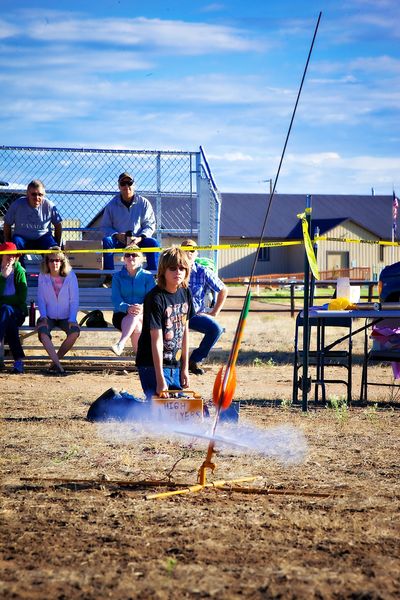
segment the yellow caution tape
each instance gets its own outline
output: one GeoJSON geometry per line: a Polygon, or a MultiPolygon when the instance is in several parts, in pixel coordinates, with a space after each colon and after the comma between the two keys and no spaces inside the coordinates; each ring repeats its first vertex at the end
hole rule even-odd
{"type": "Polygon", "coordinates": [[[306,212],[297,215],[301,220],[304,241],[304,245],[309,265],[312,272],[316,280],[319,280],[320,278],[317,262],[314,252],[311,240],[309,235],[308,224],[306,217],[306,213],[310,213],[310,210],[306,209],[306,212]]]}
{"type": "MultiPolygon", "coordinates": [[[[215,250],[238,249],[255,249],[259,247],[259,243],[224,244],[201,246],[196,246],[196,250],[215,250]]],[[[65,254],[94,254],[119,253],[125,253],[127,248],[107,249],[97,248],[99,249],[71,249],[61,251],[65,254]]],[[[261,242],[260,247],[277,247],[299,245],[303,243],[301,240],[290,240],[286,241],[277,241],[261,242]]],[[[1,251],[0,255],[5,254],[41,254],[54,254],[54,250],[28,250],[1,251]]],[[[150,247],[148,248],[138,248],[134,251],[146,253],[151,252],[161,252],[170,247],[150,247]]],[[[193,251],[193,246],[180,246],[182,250],[193,251]]]]}
{"type": "Polygon", "coordinates": [[[395,242],[382,240],[369,240],[354,238],[337,237],[321,236],[316,236],[313,241],[328,241],[350,243],[354,243],[374,245],[393,246],[400,246],[400,241],[395,242]]]}
{"type": "MultiPolygon", "coordinates": [[[[282,247],[306,244],[306,252],[308,243],[312,249],[312,244],[308,230],[308,226],[305,230],[304,223],[306,223],[306,212],[296,215],[302,220],[302,224],[304,240],[268,241],[257,243],[259,242],[221,244],[196,246],[196,250],[205,251],[239,249],[254,249],[266,247],[282,247]]],[[[317,236],[313,238],[313,242],[328,241],[348,243],[353,243],[400,247],[400,241],[395,242],[382,240],[369,240],[339,237],[317,236]]],[[[61,250],[65,254],[105,254],[109,253],[116,254],[125,252],[127,248],[106,249],[99,248],[95,249],[75,249],[61,250]]],[[[0,255],[17,254],[42,255],[55,253],[52,249],[44,250],[22,249],[20,250],[0,251],[0,255]]],[[[161,252],[169,247],[160,247],[138,248],[134,251],[144,253],[161,252]]],[[[193,250],[193,246],[179,246],[184,250],[188,251],[193,250]]],[[[316,259],[313,251],[314,260],[316,259]]]]}

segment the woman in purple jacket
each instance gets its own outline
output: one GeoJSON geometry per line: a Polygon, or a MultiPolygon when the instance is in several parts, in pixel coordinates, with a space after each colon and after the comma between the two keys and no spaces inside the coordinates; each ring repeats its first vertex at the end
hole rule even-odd
{"type": "Polygon", "coordinates": [[[71,268],[68,258],[63,253],[60,247],[56,246],[51,248],[53,252],[45,256],[41,266],[41,271],[38,282],[38,307],[40,315],[38,322],[38,336],[53,363],[48,372],[49,374],[66,375],[65,371],[61,364],[60,360],[72,347],[80,335],[80,331],[77,321],[77,316],[79,305],[79,292],[77,279],[71,268]],[[51,332],[56,327],[61,329],[68,335],[56,352],[51,337],[51,332]]]}

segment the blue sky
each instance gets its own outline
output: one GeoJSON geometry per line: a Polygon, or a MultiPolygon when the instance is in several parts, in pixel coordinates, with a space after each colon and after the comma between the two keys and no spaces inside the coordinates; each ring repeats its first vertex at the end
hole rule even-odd
{"type": "Polygon", "coordinates": [[[304,193],[371,194],[391,194],[393,187],[400,192],[400,3],[396,0],[276,0],[231,0],[216,2],[169,0],[140,2],[124,0],[48,1],[2,0],[0,22],[1,132],[3,145],[111,148],[146,150],[195,150],[203,146],[220,191],[263,192],[269,187],[267,180],[275,175],[319,11],[323,14],[304,88],[277,188],[280,193],[304,193]]]}

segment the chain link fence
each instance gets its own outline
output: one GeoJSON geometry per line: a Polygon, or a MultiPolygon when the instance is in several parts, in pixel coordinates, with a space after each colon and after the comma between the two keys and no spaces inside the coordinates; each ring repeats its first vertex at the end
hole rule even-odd
{"type": "Polygon", "coordinates": [[[27,184],[33,179],[43,180],[47,195],[57,206],[62,216],[65,233],[64,239],[82,239],[82,235],[97,238],[102,237],[99,228],[101,213],[105,206],[118,191],[118,175],[126,170],[134,176],[137,192],[147,197],[152,203],[157,219],[157,238],[162,245],[165,237],[196,237],[202,245],[218,243],[220,206],[219,197],[202,149],[198,152],[60,148],[18,147],[0,146],[0,218],[1,222],[10,203],[16,198],[26,193],[27,184]]]}

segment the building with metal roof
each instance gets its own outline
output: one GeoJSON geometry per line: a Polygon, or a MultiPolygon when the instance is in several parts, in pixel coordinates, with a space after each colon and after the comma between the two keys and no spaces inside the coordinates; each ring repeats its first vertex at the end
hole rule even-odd
{"type": "MultiPolygon", "coordinates": [[[[368,267],[370,272],[369,278],[375,277],[385,265],[400,260],[399,249],[377,244],[380,240],[391,241],[393,220],[392,215],[392,206],[393,196],[329,195],[312,195],[312,218],[311,235],[318,227],[320,235],[326,235],[335,241],[321,241],[318,245],[318,266],[321,271],[333,271],[368,267]],[[346,238],[359,240],[353,243],[337,241],[346,238]]],[[[261,232],[269,201],[269,194],[221,193],[222,202],[220,228],[220,243],[232,243],[257,242],[261,232]]],[[[298,215],[304,212],[306,204],[306,195],[296,194],[275,194],[270,208],[263,241],[273,241],[298,240],[302,239],[301,223],[298,215]]],[[[275,273],[298,273],[304,270],[304,253],[301,245],[261,249],[256,270],[257,275],[275,273]]],[[[244,247],[221,251],[219,259],[219,271],[221,276],[226,278],[244,276],[250,273],[255,251],[244,247]]]]}

